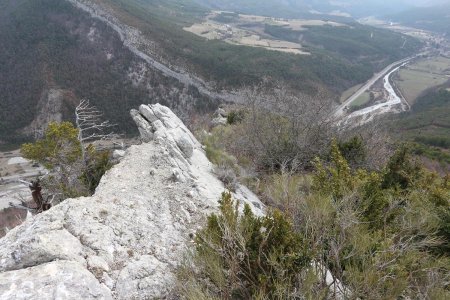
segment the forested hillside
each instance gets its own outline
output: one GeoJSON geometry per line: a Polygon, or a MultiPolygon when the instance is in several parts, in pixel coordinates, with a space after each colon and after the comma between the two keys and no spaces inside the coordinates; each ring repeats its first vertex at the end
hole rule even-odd
{"type": "Polygon", "coordinates": [[[387,62],[398,60],[409,55],[420,46],[419,42],[413,38],[369,26],[365,26],[355,22],[348,22],[346,26],[307,26],[307,30],[299,31],[295,31],[284,27],[267,25],[265,31],[270,34],[278,38],[293,41],[303,40],[313,52],[321,52],[355,65],[362,69],[364,65],[369,68],[372,72],[383,67],[387,62]],[[404,43],[404,47],[400,46],[404,43]]]}
{"type": "Polygon", "coordinates": [[[35,118],[39,118],[37,108],[40,102],[46,102],[48,91],[52,89],[62,90],[67,97],[61,99],[61,109],[65,119],[72,119],[73,109],[81,98],[87,98],[104,112],[106,118],[119,125],[116,130],[123,133],[136,131],[128,114],[130,109],[142,103],[161,102],[185,112],[195,107],[202,109],[207,108],[209,100],[200,96],[196,90],[185,87],[177,81],[166,77],[146,67],[124,46],[116,32],[101,22],[93,19],[87,14],[73,7],[69,2],[56,0],[0,0],[0,141],[19,142],[32,132],[19,131],[32,122],[35,118]]]}

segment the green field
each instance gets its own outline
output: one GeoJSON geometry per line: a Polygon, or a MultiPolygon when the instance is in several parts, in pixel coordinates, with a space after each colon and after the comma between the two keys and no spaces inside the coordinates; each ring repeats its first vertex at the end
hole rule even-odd
{"type": "Polygon", "coordinates": [[[445,74],[449,75],[450,73],[450,59],[445,57],[440,56],[430,59],[425,59],[421,60],[414,64],[410,66],[411,69],[420,70],[427,72],[430,72],[440,74],[445,74]]]}
{"type": "Polygon", "coordinates": [[[370,94],[369,92],[365,92],[354,101],[350,104],[350,107],[358,107],[368,103],[370,100],[370,94]]]}
{"type": "Polygon", "coordinates": [[[432,159],[437,160],[450,165],[450,92],[444,89],[432,90],[425,93],[417,99],[416,103],[412,106],[412,110],[403,114],[391,124],[394,135],[400,140],[413,142],[417,151],[422,155],[432,159]]]}
{"type": "Polygon", "coordinates": [[[355,93],[357,92],[359,88],[361,88],[363,84],[359,84],[357,85],[352,87],[343,92],[340,98],[340,102],[342,103],[355,93]]]}
{"type": "Polygon", "coordinates": [[[436,57],[431,59],[422,59],[400,70],[395,80],[396,84],[399,88],[406,99],[410,103],[414,103],[421,94],[428,89],[434,87],[444,84],[450,78],[446,77],[449,73],[450,67],[450,59],[442,57],[436,57]]]}

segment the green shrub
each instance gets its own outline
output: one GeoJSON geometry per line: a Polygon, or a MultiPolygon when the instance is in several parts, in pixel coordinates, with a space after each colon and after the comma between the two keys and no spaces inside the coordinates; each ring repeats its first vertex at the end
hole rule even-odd
{"type": "Polygon", "coordinates": [[[352,165],[361,165],[365,160],[367,155],[366,150],[364,146],[364,142],[362,138],[358,136],[355,136],[350,139],[351,140],[339,142],[338,146],[341,153],[344,158],[352,165]]]}
{"type": "Polygon", "coordinates": [[[110,160],[110,151],[97,151],[91,144],[87,150],[87,157],[86,166],[82,173],[81,178],[91,194],[93,194],[101,179],[105,172],[111,168],[112,164],[110,160]]]}
{"type": "Polygon", "coordinates": [[[410,149],[406,146],[401,146],[390,159],[385,169],[383,177],[382,188],[386,189],[389,188],[397,188],[406,189],[411,186],[418,177],[420,172],[420,168],[416,162],[412,161],[410,154],[410,149]]]}
{"type": "Polygon", "coordinates": [[[26,158],[40,163],[49,169],[53,169],[65,164],[72,164],[81,158],[81,145],[77,137],[78,135],[78,130],[69,122],[64,122],[60,123],[50,123],[45,132],[44,138],[39,140],[34,143],[27,143],[22,145],[21,150],[22,155],[26,158]]]}
{"type": "Polygon", "coordinates": [[[328,267],[334,277],[346,285],[352,298],[371,299],[397,299],[403,297],[426,299],[434,299],[431,295],[439,295],[438,300],[449,296],[447,276],[450,265],[448,246],[450,239],[448,222],[450,214],[450,187],[447,177],[442,178],[423,169],[412,160],[407,147],[401,147],[391,158],[384,169],[379,172],[368,172],[364,170],[352,171],[339,151],[337,144],[333,143],[330,163],[326,166],[320,161],[316,161],[316,172],[313,178],[313,192],[307,196],[289,196],[293,199],[297,199],[297,209],[289,208],[295,219],[301,221],[295,224],[299,231],[311,245],[315,260],[328,267]]]}
{"type": "Polygon", "coordinates": [[[254,215],[247,204],[242,214],[239,213],[238,204],[232,200],[231,194],[225,192],[220,201],[220,215],[213,214],[209,216],[205,227],[198,232],[195,239],[196,247],[193,256],[193,266],[185,266],[179,281],[189,281],[182,289],[182,294],[189,299],[195,299],[188,295],[199,295],[199,291],[208,298],[233,299],[261,299],[288,298],[298,294],[298,281],[300,275],[310,264],[310,254],[301,237],[294,231],[292,223],[281,211],[270,211],[266,217],[259,217],[254,215]]]}
{"type": "Polygon", "coordinates": [[[81,196],[87,196],[95,192],[95,189],[99,183],[102,176],[112,165],[109,159],[111,154],[107,151],[97,151],[93,145],[89,145],[85,152],[85,158],[82,157],[82,146],[78,138],[78,129],[74,127],[72,123],[68,122],[50,123],[42,139],[38,140],[34,143],[23,144],[21,148],[22,155],[26,158],[37,162],[43,165],[50,171],[50,175],[46,176],[42,181],[43,188],[50,194],[59,194],[63,199],[81,196]]]}
{"type": "Polygon", "coordinates": [[[244,120],[245,116],[245,112],[242,110],[238,110],[236,111],[232,111],[228,114],[227,119],[227,123],[231,125],[242,122],[244,120]]]}

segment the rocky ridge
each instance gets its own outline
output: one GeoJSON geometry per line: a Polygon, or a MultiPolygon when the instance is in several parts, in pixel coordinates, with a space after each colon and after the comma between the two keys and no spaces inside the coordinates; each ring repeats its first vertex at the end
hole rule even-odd
{"type": "MultiPolygon", "coordinates": [[[[140,131],[143,143],[129,148],[120,162],[105,174],[93,196],[67,200],[51,209],[28,220],[20,226],[13,229],[0,241],[0,299],[148,299],[168,297],[175,282],[174,270],[180,261],[188,243],[206,215],[217,210],[219,198],[225,187],[212,173],[212,165],[206,157],[201,145],[181,121],[169,108],[158,105],[144,105],[130,112],[140,131]]],[[[233,196],[241,203],[248,203],[257,214],[263,214],[264,207],[254,194],[243,186],[239,186],[233,196]]]]}

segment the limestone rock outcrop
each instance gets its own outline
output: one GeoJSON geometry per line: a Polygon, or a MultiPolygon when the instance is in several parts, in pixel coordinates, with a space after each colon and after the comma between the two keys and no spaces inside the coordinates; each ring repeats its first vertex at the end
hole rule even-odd
{"type": "MultiPolygon", "coordinates": [[[[219,197],[224,190],[223,184],[212,174],[212,165],[206,157],[199,142],[169,108],[157,104],[143,106],[131,113],[145,142],[140,145],[131,146],[119,163],[106,173],[93,196],[67,200],[47,211],[36,216],[10,231],[0,242],[0,299],[150,299],[164,297],[170,294],[175,279],[174,270],[180,262],[192,235],[202,223],[206,215],[217,210],[219,197]]],[[[250,205],[256,213],[262,214],[264,208],[255,195],[240,185],[235,193],[235,198],[250,205]]]]}

